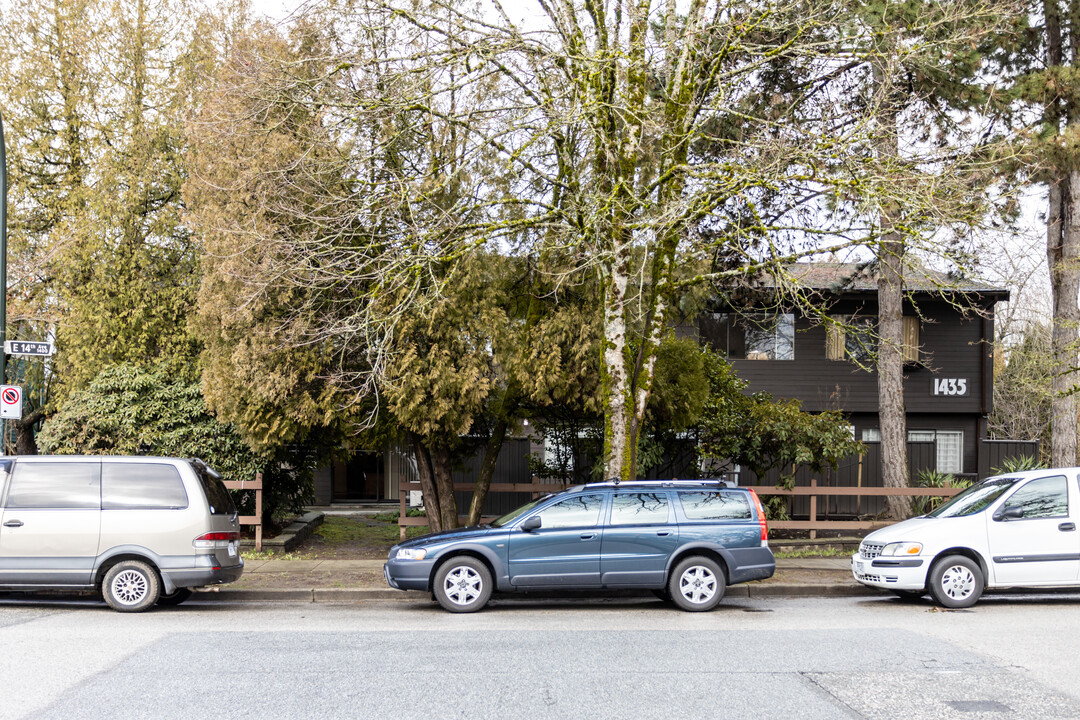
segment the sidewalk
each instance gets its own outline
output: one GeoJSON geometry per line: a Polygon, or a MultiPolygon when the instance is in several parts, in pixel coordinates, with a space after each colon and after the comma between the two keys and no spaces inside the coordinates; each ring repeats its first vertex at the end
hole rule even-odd
{"type": "MultiPolygon", "coordinates": [[[[391,589],[383,579],[382,559],[330,560],[291,560],[270,559],[246,561],[245,575],[237,583],[198,594],[197,599],[332,602],[348,602],[364,600],[409,600],[430,601],[430,593],[411,591],[405,592],[391,589]]],[[[853,579],[848,557],[831,558],[778,559],[776,574],[768,580],[736,585],[728,588],[727,597],[827,597],[876,595],[881,593],[861,585],[853,579]]]]}

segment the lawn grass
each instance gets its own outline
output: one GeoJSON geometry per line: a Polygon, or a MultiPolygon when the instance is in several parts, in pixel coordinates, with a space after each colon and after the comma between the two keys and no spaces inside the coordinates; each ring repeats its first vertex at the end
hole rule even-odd
{"type": "Polygon", "coordinates": [[[789,549],[784,549],[774,548],[773,553],[776,558],[791,559],[847,557],[852,555],[852,551],[833,546],[812,547],[804,547],[789,549]]]}
{"type": "MultiPolygon", "coordinates": [[[[366,516],[326,516],[323,522],[314,532],[312,538],[305,542],[304,550],[313,552],[328,551],[332,552],[356,550],[385,552],[400,541],[400,529],[397,523],[397,515],[389,519],[366,516]]],[[[406,527],[406,537],[411,539],[430,532],[427,526],[406,527]]]]}

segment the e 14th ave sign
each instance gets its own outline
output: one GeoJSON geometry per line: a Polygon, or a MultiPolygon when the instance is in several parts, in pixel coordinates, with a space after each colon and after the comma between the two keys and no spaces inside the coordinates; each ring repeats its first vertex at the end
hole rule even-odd
{"type": "Polygon", "coordinates": [[[4,353],[10,355],[45,356],[51,356],[54,350],[51,342],[33,341],[13,341],[9,340],[4,342],[4,353]]]}

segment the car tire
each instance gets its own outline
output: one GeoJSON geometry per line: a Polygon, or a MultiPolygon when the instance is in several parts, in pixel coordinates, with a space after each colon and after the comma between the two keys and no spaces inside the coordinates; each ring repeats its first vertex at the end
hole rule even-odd
{"type": "Polygon", "coordinates": [[[457,556],[449,559],[441,565],[435,575],[433,591],[436,599],[445,610],[456,613],[476,612],[486,605],[492,593],[492,580],[491,573],[483,562],[471,556],[457,556]]]}
{"type": "Polygon", "coordinates": [[[706,556],[691,556],[677,563],[669,578],[668,589],[671,599],[681,610],[694,612],[709,611],[716,607],[725,594],[726,588],[726,576],[718,563],[706,556]]]}
{"type": "Polygon", "coordinates": [[[143,561],[127,560],[122,561],[111,567],[105,575],[102,585],[102,592],[105,602],[112,608],[120,612],[141,612],[151,607],[158,601],[160,594],[160,581],[155,569],[143,561]]]}
{"type": "Polygon", "coordinates": [[[194,592],[188,588],[178,588],[173,593],[160,595],[157,604],[163,606],[175,606],[179,605],[191,597],[194,592]]]}
{"type": "Polygon", "coordinates": [[[937,603],[946,608],[967,608],[975,604],[982,594],[984,587],[984,575],[978,563],[963,555],[949,555],[937,561],[931,570],[929,584],[930,594],[937,603]]]}

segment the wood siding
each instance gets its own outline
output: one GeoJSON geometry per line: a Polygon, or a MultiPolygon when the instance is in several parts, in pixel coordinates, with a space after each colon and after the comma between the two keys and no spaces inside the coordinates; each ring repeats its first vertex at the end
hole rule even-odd
{"type": "MultiPolygon", "coordinates": [[[[922,318],[917,331],[920,340],[919,363],[908,365],[905,370],[905,403],[909,413],[971,413],[983,415],[990,411],[992,380],[992,348],[985,340],[992,337],[992,320],[973,314],[965,315],[944,301],[923,301],[918,308],[922,318]],[[934,379],[965,380],[967,388],[963,396],[934,395],[934,379]]],[[[850,413],[877,413],[877,372],[862,369],[850,360],[828,360],[828,329],[799,316],[796,320],[794,360],[731,360],[738,375],[749,382],[749,392],[767,391],[778,398],[799,399],[807,411],[841,410],[850,413]]],[[[843,300],[834,305],[833,314],[868,316],[876,313],[876,304],[870,300],[843,300]]],[[[909,306],[904,313],[916,316],[915,308],[909,306]]],[[[912,337],[916,331],[909,325],[907,336],[912,337]]]]}

